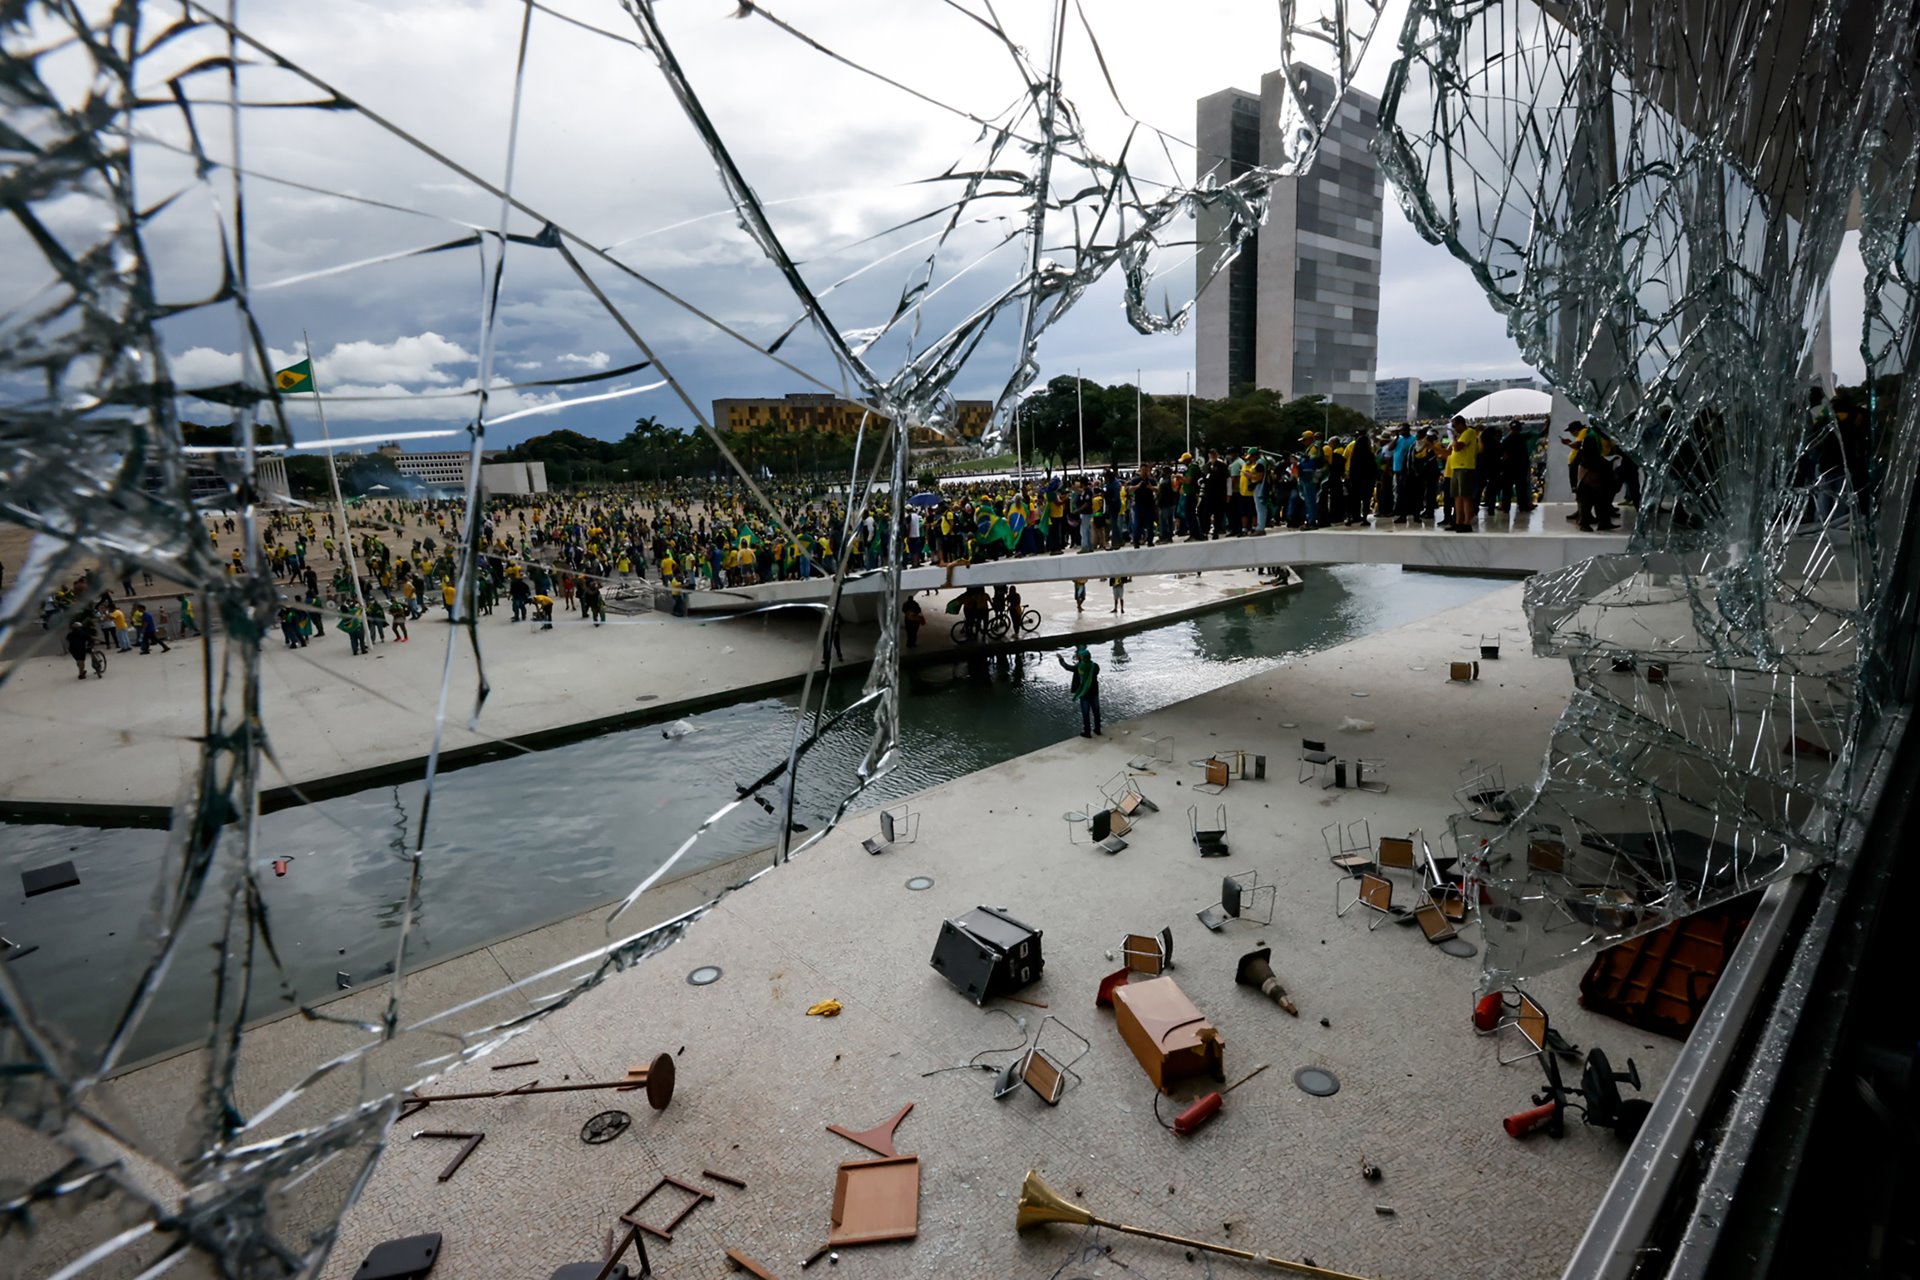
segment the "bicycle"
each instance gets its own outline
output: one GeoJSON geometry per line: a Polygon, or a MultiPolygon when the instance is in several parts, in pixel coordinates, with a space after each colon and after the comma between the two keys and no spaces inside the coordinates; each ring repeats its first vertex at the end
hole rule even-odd
{"type": "Polygon", "coordinates": [[[1029,633],[1037,632],[1041,625],[1041,616],[1036,608],[1025,608],[1016,624],[1018,632],[1029,633]]]}
{"type": "Polygon", "coordinates": [[[96,646],[91,646],[88,651],[88,661],[96,678],[103,678],[107,664],[107,658],[103,648],[96,646]]]}
{"type": "Polygon", "coordinates": [[[972,644],[984,639],[1001,640],[1007,635],[1008,622],[1003,614],[988,614],[977,628],[970,619],[963,618],[950,629],[950,636],[954,644],[972,644]],[[985,636],[979,635],[979,631],[985,631],[985,636]]]}

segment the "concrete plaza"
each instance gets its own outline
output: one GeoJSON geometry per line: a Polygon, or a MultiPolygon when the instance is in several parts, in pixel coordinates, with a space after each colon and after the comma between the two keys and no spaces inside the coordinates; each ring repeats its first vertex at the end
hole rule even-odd
{"type": "MultiPolygon", "coordinates": [[[[716,620],[672,618],[663,613],[614,615],[601,628],[562,610],[552,631],[512,622],[504,604],[480,622],[481,654],[492,689],[479,724],[469,726],[480,672],[463,631],[454,637],[443,763],[453,765],[652,718],[667,718],[736,699],[784,693],[820,664],[817,611],[798,610],[716,620]]],[[[76,680],[71,658],[40,653],[13,661],[0,707],[0,751],[10,763],[0,789],[0,808],[41,821],[142,821],[157,824],[197,777],[206,681],[202,643],[191,639],[166,652],[111,654],[105,679],[76,680]]],[[[412,624],[409,644],[389,640],[357,658],[336,628],[295,650],[270,635],[262,650],[262,706],[274,756],[264,764],[265,801],[272,807],[420,774],[449,657],[445,611],[436,607],[412,624]]],[[[1076,611],[1070,582],[1027,589],[1024,602],[1043,616],[1031,643],[1071,643],[1185,617],[1276,586],[1276,579],[1243,570],[1138,579],[1128,589],[1126,616],[1109,613],[1112,598],[1100,580],[1091,583],[1085,612],[1076,611]]],[[[943,594],[921,594],[927,618],[916,660],[935,660],[954,649],[943,594]]],[[[872,659],[873,624],[841,626],[845,663],[862,664],[872,659]]]]}
{"type": "MultiPolygon", "coordinates": [[[[697,1183],[704,1168],[742,1177],[650,1252],[662,1275],[726,1276],[723,1247],[737,1247],[784,1276],[826,1238],[836,1164],[864,1154],[822,1126],[869,1127],[913,1101],[897,1143],[922,1159],[919,1239],[844,1253],[840,1266],[891,1276],[1048,1277],[1078,1259],[1089,1274],[1255,1274],[1251,1265],[1186,1260],[1178,1247],[1070,1227],[1017,1235],[1013,1208],[1028,1167],[1104,1217],[1299,1258],[1356,1275],[1541,1277],[1557,1273],[1621,1154],[1612,1136],[1574,1124],[1566,1140],[1508,1138],[1499,1120],[1525,1107],[1541,1079],[1537,1064],[1498,1065],[1514,1043],[1475,1035],[1468,1019],[1479,962],[1443,955],[1413,929],[1334,913],[1336,883],[1320,828],[1366,819],[1372,838],[1441,829],[1469,761],[1530,774],[1571,684],[1565,664],[1525,653],[1517,588],[1157,712],[1094,741],[1075,739],[921,794],[919,840],[872,858],[859,847],[872,819],[856,818],[808,855],[726,898],[676,946],[543,1020],[492,1058],[538,1065],[495,1074],[485,1059],[452,1072],[429,1092],[511,1087],[532,1078],[612,1079],[663,1050],[676,1055],[681,1087],[668,1111],[651,1113],[636,1095],[563,1095],[445,1104],[402,1126],[485,1130],[488,1139],[450,1182],[436,1182],[448,1145],[394,1140],[346,1223],[327,1275],[346,1278],[378,1239],[429,1230],[446,1233],[442,1265],[458,1276],[540,1277],[562,1263],[600,1257],[615,1217],[665,1174],[697,1183]],[[1154,1090],[1092,997],[1125,933],[1174,928],[1175,980],[1222,1032],[1229,1079],[1270,1062],[1197,1137],[1177,1139],[1154,1119],[1154,1090]],[[983,903],[1001,906],[1045,932],[1046,976],[1019,994],[1048,1008],[998,1000],[982,1012],[926,965],[941,921],[983,903]],[[1151,734],[1173,736],[1175,763],[1139,776],[1162,812],[1145,817],[1117,857],[1069,841],[1063,810],[1083,808],[1151,734]],[[996,1104],[982,1071],[932,1071],[970,1061],[1003,1064],[1048,1013],[1092,1042],[1057,1109],[1024,1091],[996,1104]],[[1303,734],[1384,762],[1386,795],[1297,784],[1290,769],[1303,734]],[[1274,923],[1204,931],[1192,914],[1219,899],[1221,874],[1253,872],[1279,889],[1274,923]],[[1194,758],[1235,746],[1268,754],[1267,781],[1237,781],[1219,798],[1193,795],[1194,758]],[[1296,1020],[1233,980],[1236,958],[1262,944],[1302,1010],[1296,1020]],[[1188,838],[1188,802],[1207,820],[1225,804],[1232,857],[1201,861],[1188,838]],[[1445,667],[1497,626],[1508,639],[1474,684],[1448,684],[1445,667]],[[611,1105],[633,1113],[634,1128],[607,1146],[582,1145],[580,1123],[611,1105]],[[1331,1099],[1300,1093],[1290,1077],[1308,1064],[1332,1070],[1343,1086],[1331,1099]],[[834,1019],[805,1016],[808,1005],[830,996],[845,1007],[834,1019]],[[684,980],[703,963],[725,970],[712,987],[684,980]],[[1385,1170],[1378,1184],[1360,1178],[1362,1156],[1385,1170]],[[1373,722],[1371,731],[1341,732],[1347,717],[1373,722]]],[[[1650,1096],[1677,1047],[1580,1010],[1572,967],[1531,985],[1567,1040],[1637,1059],[1650,1096]]],[[[550,952],[531,938],[504,950],[509,979],[538,972],[550,952]]],[[[561,987],[557,976],[468,1012],[506,1014],[561,987]]],[[[584,950],[608,935],[598,919],[552,934],[584,950]]],[[[1167,1117],[1212,1084],[1196,1081],[1159,1105],[1167,1117]]]]}

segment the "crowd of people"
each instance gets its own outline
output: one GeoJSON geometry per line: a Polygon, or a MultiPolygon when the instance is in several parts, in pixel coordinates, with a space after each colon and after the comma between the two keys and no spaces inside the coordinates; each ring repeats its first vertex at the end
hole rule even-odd
{"type": "MultiPolygon", "coordinates": [[[[1309,430],[1291,452],[1211,449],[1172,460],[1015,479],[953,480],[909,496],[897,525],[884,491],[855,499],[840,485],[766,478],[753,489],[735,478],[690,478],[582,492],[490,497],[472,514],[478,567],[464,611],[455,597],[467,509],[453,498],[355,500],[350,534],[329,509],[297,508],[268,511],[260,522],[257,562],[247,554],[234,518],[222,514],[205,525],[210,541],[236,576],[258,563],[280,592],[278,624],[285,647],[304,648],[333,624],[357,654],[410,639],[409,626],[436,605],[450,617],[491,617],[504,602],[508,621],[550,628],[560,614],[604,624],[609,599],[650,599],[656,583],[676,614],[685,612],[688,593],[828,575],[840,567],[877,569],[897,542],[906,565],[978,563],[1013,556],[1257,535],[1270,529],[1428,525],[1459,531],[1474,529],[1478,511],[1531,511],[1540,495],[1546,462],[1542,423],[1475,424],[1456,418],[1446,431],[1407,424],[1325,440],[1309,430]]],[[[79,599],[93,600],[74,624],[108,650],[150,649],[199,630],[191,601],[120,603],[87,578],[47,599],[46,618],[70,614],[79,599]]],[[[1630,464],[1597,433],[1576,424],[1565,443],[1581,528],[1612,528],[1614,493],[1633,488],[1630,464]]],[[[1123,610],[1125,580],[1110,581],[1114,611],[1123,610]]],[[[85,649],[73,654],[85,675],[85,649]]]]}

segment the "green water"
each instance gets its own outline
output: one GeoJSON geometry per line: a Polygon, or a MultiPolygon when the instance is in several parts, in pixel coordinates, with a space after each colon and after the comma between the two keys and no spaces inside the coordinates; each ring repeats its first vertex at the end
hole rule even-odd
{"type": "MultiPolygon", "coordinates": [[[[787,754],[798,698],[749,701],[690,717],[694,733],[667,739],[658,726],[639,728],[443,775],[437,785],[406,964],[411,969],[620,897],[656,868],[699,823],[787,754]]],[[[253,1015],[333,994],[343,971],[356,984],[375,979],[391,961],[405,900],[421,783],[371,790],[263,817],[256,870],[284,975],[256,974],[253,1015]],[[273,875],[270,862],[286,855],[294,859],[285,877],[273,875]]],[[[1390,566],[1342,566],[1308,571],[1306,585],[1092,647],[1101,666],[1104,716],[1116,722],[1215,689],[1309,653],[1468,602],[1506,581],[1411,574],[1390,566]]],[[[98,1044],[112,1026],[151,950],[146,919],[157,888],[174,878],[164,832],[43,826],[9,826],[0,866],[12,872],[71,858],[82,886],[0,906],[0,934],[40,949],[7,966],[36,1011],[81,1043],[98,1044]]],[[[1065,672],[1047,653],[909,671],[902,699],[902,765],[862,798],[862,807],[891,800],[1048,745],[1079,731],[1065,672]]],[[[206,895],[128,1060],[192,1042],[205,1033],[224,890],[206,895]]],[[[796,818],[812,831],[829,819],[868,743],[871,722],[852,717],[811,752],[798,787],[796,818]]],[[[776,819],[745,804],[703,837],[674,873],[690,872],[774,843],[776,819]]],[[[861,680],[836,682],[834,707],[856,699],[861,680]]]]}

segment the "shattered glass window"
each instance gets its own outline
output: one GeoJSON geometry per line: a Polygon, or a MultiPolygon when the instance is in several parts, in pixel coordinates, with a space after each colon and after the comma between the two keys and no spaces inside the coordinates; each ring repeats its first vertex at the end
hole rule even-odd
{"type": "Polygon", "coordinates": [[[1576,683],[1538,780],[1470,779],[1450,834],[1495,905],[1486,927],[1489,987],[1569,961],[1839,855],[1890,676],[1889,643],[1908,606],[1888,588],[1904,546],[1913,470],[1914,401],[1889,394],[1913,359],[1909,280],[1915,173],[1911,26],[1892,8],[1824,3],[1742,12],[1631,4],[1443,6],[1414,4],[1383,104],[1382,162],[1415,227],[1469,266],[1528,358],[1589,422],[1637,475],[1639,501],[1629,550],[1531,580],[1527,594],[1535,649],[1567,658],[1576,683]],[[1817,394],[1813,358],[1836,257],[1849,223],[1858,223],[1869,274],[1864,358],[1874,393],[1865,405],[1830,406],[1817,394]]]}
{"type": "MultiPolygon", "coordinates": [[[[268,669],[260,649],[281,642],[280,604],[263,545],[289,461],[400,440],[466,455],[464,498],[443,511],[450,590],[471,601],[488,531],[477,498],[483,452],[501,425],[608,402],[690,416],[718,447],[757,516],[792,534],[710,413],[714,353],[791,387],[850,399],[867,411],[848,484],[888,479],[898,522],[911,433],[956,437],[955,383],[966,370],[1003,412],[1036,376],[1035,346],[1105,276],[1139,332],[1172,331],[1263,216],[1271,178],[1304,169],[1333,103],[1289,102],[1284,167],[1200,179],[1191,141],[1132,116],[1127,68],[1107,59],[1090,8],[1059,2],[1005,21],[992,5],[954,1],[794,18],[760,5],[558,0],[476,6],[424,33],[363,10],[167,1],[74,4],[26,1],[0,12],[5,211],[0,220],[0,515],[32,534],[0,597],[0,643],[52,643],[106,590],[178,589],[177,642],[198,647],[189,712],[171,718],[134,707],[105,759],[63,755],[57,715],[20,752],[22,777],[92,771],[165,828],[90,835],[116,859],[114,922],[95,965],[34,977],[31,938],[8,939],[0,969],[0,1086],[5,1099],[0,1271],[16,1275],[159,1274],[186,1260],[227,1275],[312,1272],[378,1155],[405,1092],[671,944],[709,906],[649,894],[705,841],[799,855],[829,828],[792,822],[802,787],[831,794],[833,818],[897,763],[898,660],[886,628],[862,698],[832,711],[812,674],[784,743],[762,744],[734,799],[714,813],[622,815],[645,839],[595,829],[593,811],[623,780],[490,727],[520,693],[517,670],[504,678],[472,618],[412,638],[442,648],[440,679],[420,697],[356,679],[369,711],[344,744],[325,744],[301,701],[327,695],[299,652],[268,669]],[[488,941],[462,924],[483,897],[547,893],[538,866],[478,885],[464,873],[475,842],[512,837],[465,820],[488,799],[451,766],[487,756],[518,761],[531,820],[596,848],[600,896],[619,900],[573,961],[493,989],[448,991],[408,976],[426,962],[488,941]],[[300,778],[414,756],[420,776],[388,789],[321,795],[300,778]],[[160,1115],[115,1089],[114,1074],[140,1062],[172,1074],[197,1105],[160,1115]],[[420,331],[406,353],[350,333],[305,332],[324,313],[384,335],[402,315],[420,331]],[[345,888],[266,892],[331,859],[353,868],[345,888]],[[862,738],[853,765],[810,766],[809,750],[832,733],[862,738]],[[783,102],[732,75],[748,56],[786,71],[783,102]],[[528,359],[528,336],[558,325],[580,345],[569,359],[528,359]],[[857,155],[857,188],[810,182],[817,160],[857,155]],[[319,1026],[320,1057],[292,1059],[276,1028],[319,1026]],[[334,946],[348,915],[378,919],[377,936],[334,946]],[[465,297],[460,315],[423,311],[422,298],[465,297]],[[707,173],[702,197],[656,177],[707,173]]],[[[1268,47],[1348,82],[1376,24],[1372,7],[1282,8],[1268,47]]],[[[16,828],[28,863],[55,865],[77,813],[48,800],[45,825],[16,828]]],[[[37,917],[50,938],[89,906],[51,893],[37,917]]],[[[897,613],[898,546],[882,561],[882,617],[897,613]]],[[[39,697],[12,672],[0,698],[39,697]]],[[[665,607],[642,592],[621,614],[665,607]]],[[[316,623],[349,624],[345,602],[316,623]]]]}

